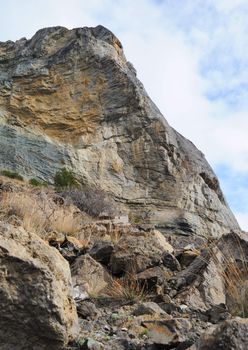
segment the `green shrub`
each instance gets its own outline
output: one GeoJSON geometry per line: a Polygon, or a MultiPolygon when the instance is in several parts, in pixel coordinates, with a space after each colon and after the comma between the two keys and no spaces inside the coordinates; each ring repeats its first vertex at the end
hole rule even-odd
{"type": "Polygon", "coordinates": [[[65,188],[78,187],[78,182],[71,171],[66,170],[68,169],[62,168],[61,170],[57,171],[54,177],[54,185],[58,188],[65,188]]]}
{"type": "Polygon", "coordinates": [[[31,178],[29,181],[29,183],[33,186],[38,187],[42,186],[46,186],[47,184],[46,182],[40,181],[39,180],[35,178],[31,178]]]}
{"type": "Polygon", "coordinates": [[[23,181],[23,177],[19,174],[17,172],[13,172],[8,170],[4,170],[0,173],[5,176],[13,179],[17,179],[23,181]]]}

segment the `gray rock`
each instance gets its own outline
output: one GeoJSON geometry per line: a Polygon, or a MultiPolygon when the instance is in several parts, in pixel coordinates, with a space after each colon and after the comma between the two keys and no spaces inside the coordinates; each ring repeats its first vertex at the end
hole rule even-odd
{"type": "Polygon", "coordinates": [[[133,272],[138,273],[143,271],[149,268],[162,264],[162,260],[166,249],[172,249],[169,243],[168,244],[162,235],[163,241],[158,240],[158,234],[154,235],[152,231],[151,231],[142,235],[130,236],[122,236],[115,247],[110,260],[110,267],[113,274],[118,274],[128,272],[133,272]]]}
{"type": "Polygon", "coordinates": [[[153,224],[168,231],[185,235],[219,236],[233,228],[238,230],[238,225],[223,196],[217,179],[202,153],[188,140],[171,128],[158,109],[147,95],[132,66],[125,58],[121,43],[110,31],[100,25],[95,28],[78,28],[71,30],[61,27],[48,28],[40,30],[29,40],[24,39],[14,42],[0,43],[0,121],[0,167],[16,171],[28,178],[35,177],[52,183],[55,172],[65,166],[73,171],[81,182],[91,185],[97,185],[107,191],[128,210],[132,212],[134,222],[153,224]]]}
{"type": "Polygon", "coordinates": [[[163,256],[163,265],[168,268],[172,271],[180,271],[181,269],[180,263],[179,262],[173,254],[166,252],[163,256]]]}
{"type": "Polygon", "coordinates": [[[104,348],[103,344],[102,344],[99,342],[93,339],[89,338],[87,341],[87,350],[104,350],[104,348]]]}
{"type": "Polygon", "coordinates": [[[69,266],[56,249],[50,247],[40,238],[34,234],[28,233],[23,229],[1,224],[0,229],[0,274],[1,278],[0,291],[1,300],[0,307],[0,341],[2,350],[21,350],[32,349],[43,350],[47,349],[56,350],[61,350],[68,342],[69,338],[76,335],[77,327],[77,319],[76,308],[71,295],[71,279],[69,266]]]}
{"type": "Polygon", "coordinates": [[[137,280],[140,284],[145,286],[148,290],[153,291],[157,291],[157,290],[161,285],[161,287],[166,284],[167,280],[169,280],[172,276],[172,275],[171,271],[162,266],[155,266],[137,274],[136,276],[137,280]]]}
{"type": "Polygon", "coordinates": [[[74,288],[79,288],[82,292],[85,291],[89,296],[96,297],[102,294],[108,286],[111,281],[111,277],[105,268],[99,263],[94,260],[88,253],[77,258],[74,262],[71,268],[72,277],[72,281],[74,288]]]}
{"type": "Polygon", "coordinates": [[[213,330],[211,329],[201,337],[199,341],[192,350],[194,349],[199,350],[211,350],[215,349],[222,350],[247,350],[248,346],[248,319],[242,319],[237,317],[231,320],[225,321],[218,326],[213,330]]]}
{"type": "Polygon", "coordinates": [[[90,248],[89,254],[97,261],[105,265],[106,265],[109,263],[111,255],[113,251],[114,247],[113,243],[110,241],[96,241],[91,249],[90,248]]]}
{"type": "Polygon", "coordinates": [[[94,319],[99,316],[99,312],[100,313],[94,304],[95,303],[93,303],[89,301],[84,301],[79,303],[78,302],[77,309],[78,315],[82,318],[94,319]]]}
{"type": "Polygon", "coordinates": [[[167,315],[165,311],[160,308],[159,305],[153,302],[144,302],[137,306],[137,308],[133,311],[133,315],[137,316],[144,315],[167,315]]]}
{"type": "Polygon", "coordinates": [[[170,349],[171,348],[175,348],[180,346],[180,349],[187,349],[191,345],[191,341],[189,339],[189,332],[192,327],[190,322],[186,319],[182,318],[176,319],[159,320],[151,321],[144,321],[143,324],[148,330],[148,336],[151,343],[162,346],[162,345],[166,348],[170,349]]]}

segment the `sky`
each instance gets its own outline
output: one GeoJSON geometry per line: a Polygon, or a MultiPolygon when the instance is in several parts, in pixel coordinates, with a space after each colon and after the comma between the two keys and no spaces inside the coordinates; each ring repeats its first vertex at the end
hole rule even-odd
{"type": "Polygon", "coordinates": [[[248,71],[248,0],[69,0],[0,0],[0,41],[15,40],[25,37],[30,38],[40,28],[59,25],[71,28],[102,24],[113,32],[123,44],[126,58],[133,63],[144,86],[167,120],[175,129],[188,138],[203,152],[219,178],[224,194],[242,229],[248,231],[248,71]]]}

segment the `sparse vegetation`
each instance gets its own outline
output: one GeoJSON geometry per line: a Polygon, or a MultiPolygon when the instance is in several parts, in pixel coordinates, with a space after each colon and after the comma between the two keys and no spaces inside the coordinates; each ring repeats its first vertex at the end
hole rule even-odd
{"type": "Polygon", "coordinates": [[[74,215],[72,212],[68,212],[65,208],[61,208],[53,212],[52,219],[52,227],[55,231],[70,235],[72,236],[79,232],[81,227],[81,221],[79,217],[74,215]]]}
{"type": "Polygon", "coordinates": [[[45,182],[43,182],[35,178],[31,178],[29,181],[30,185],[34,186],[35,187],[47,186],[47,183],[45,182]]]}
{"type": "Polygon", "coordinates": [[[98,217],[102,214],[104,214],[110,217],[114,217],[116,212],[116,208],[114,203],[107,194],[103,190],[96,188],[87,188],[83,189],[72,189],[61,192],[60,195],[68,201],[77,206],[80,210],[85,212],[91,216],[98,217]]]}
{"type": "MultiPolygon", "coordinates": [[[[241,245],[238,237],[234,236],[233,237],[234,246],[238,247],[239,259],[235,258],[233,251],[233,247],[226,245],[223,247],[221,247],[222,253],[217,248],[218,245],[214,244],[210,249],[210,258],[212,259],[213,263],[224,283],[226,291],[227,307],[230,313],[236,316],[239,316],[244,318],[248,317],[248,263],[247,258],[241,245]]],[[[207,265],[210,267],[210,264],[207,265]]]]}
{"type": "Polygon", "coordinates": [[[106,294],[108,297],[118,299],[126,299],[126,300],[135,302],[139,301],[143,301],[146,297],[147,293],[145,288],[145,284],[141,285],[137,279],[136,274],[132,272],[133,273],[126,273],[124,277],[118,278],[114,278],[111,282],[106,294]]]}
{"type": "Polygon", "coordinates": [[[10,192],[2,194],[0,202],[0,217],[8,221],[14,220],[14,221],[18,220],[21,225],[28,231],[33,232],[39,235],[43,238],[45,238],[49,232],[54,231],[71,235],[73,235],[80,230],[80,220],[66,207],[59,207],[54,203],[52,199],[43,192],[38,194],[34,193],[26,193],[18,192],[16,193],[10,192]]]}
{"type": "Polygon", "coordinates": [[[60,189],[67,188],[78,187],[79,185],[79,184],[72,172],[66,169],[67,168],[62,168],[61,170],[57,171],[54,177],[54,186],[60,189]]]}
{"type": "Polygon", "coordinates": [[[8,170],[2,170],[1,173],[3,175],[10,178],[15,179],[22,181],[23,181],[23,177],[19,174],[17,172],[13,172],[8,170]]]}

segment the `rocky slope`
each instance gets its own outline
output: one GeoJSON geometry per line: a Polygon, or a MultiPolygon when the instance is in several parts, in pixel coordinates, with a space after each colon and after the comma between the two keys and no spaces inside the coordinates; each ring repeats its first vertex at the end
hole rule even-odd
{"type": "Polygon", "coordinates": [[[40,30],[29,40],[24,38],[14,42],[9,41],[0,44],[0,168],[14,170],[27,177],[36,177],[52,182],[54,174],[64,166],[73,170],[74,174],[84,183],[97,185],[107,191],[126,208],[131,211],[138,223],[149,222],[169,232],[189,235],[194,234],[205,236],[220,236],[231,228],[236,229],[238,225],[224,198],[215,175],[202,154],[194,145],[170,127],[157,108],[147,95],[142,85],[137,78],[134,67],[125,59],[121,43],[111,32],[102,26],[94,28],[81,28],[70,30],[60,27],[49,28],[40,30]]]}
{"type": "Polygon", "coordinates": [[[90,216],[67,200],[52,187],[34,187],[24,181],[14,180],[0,175],[0,349],[5,350],[157,350],[165,349],[184,350],[224,349],[229,350],[246,350],[248,346],[248,307],[247,303],[248,287],[248,235],[238,231],[229,233],[218,239],[186,236],[183,240],[170,234],[165,235],[154,229],[128,224],[117,224],[112,221],[90,216]]]}

